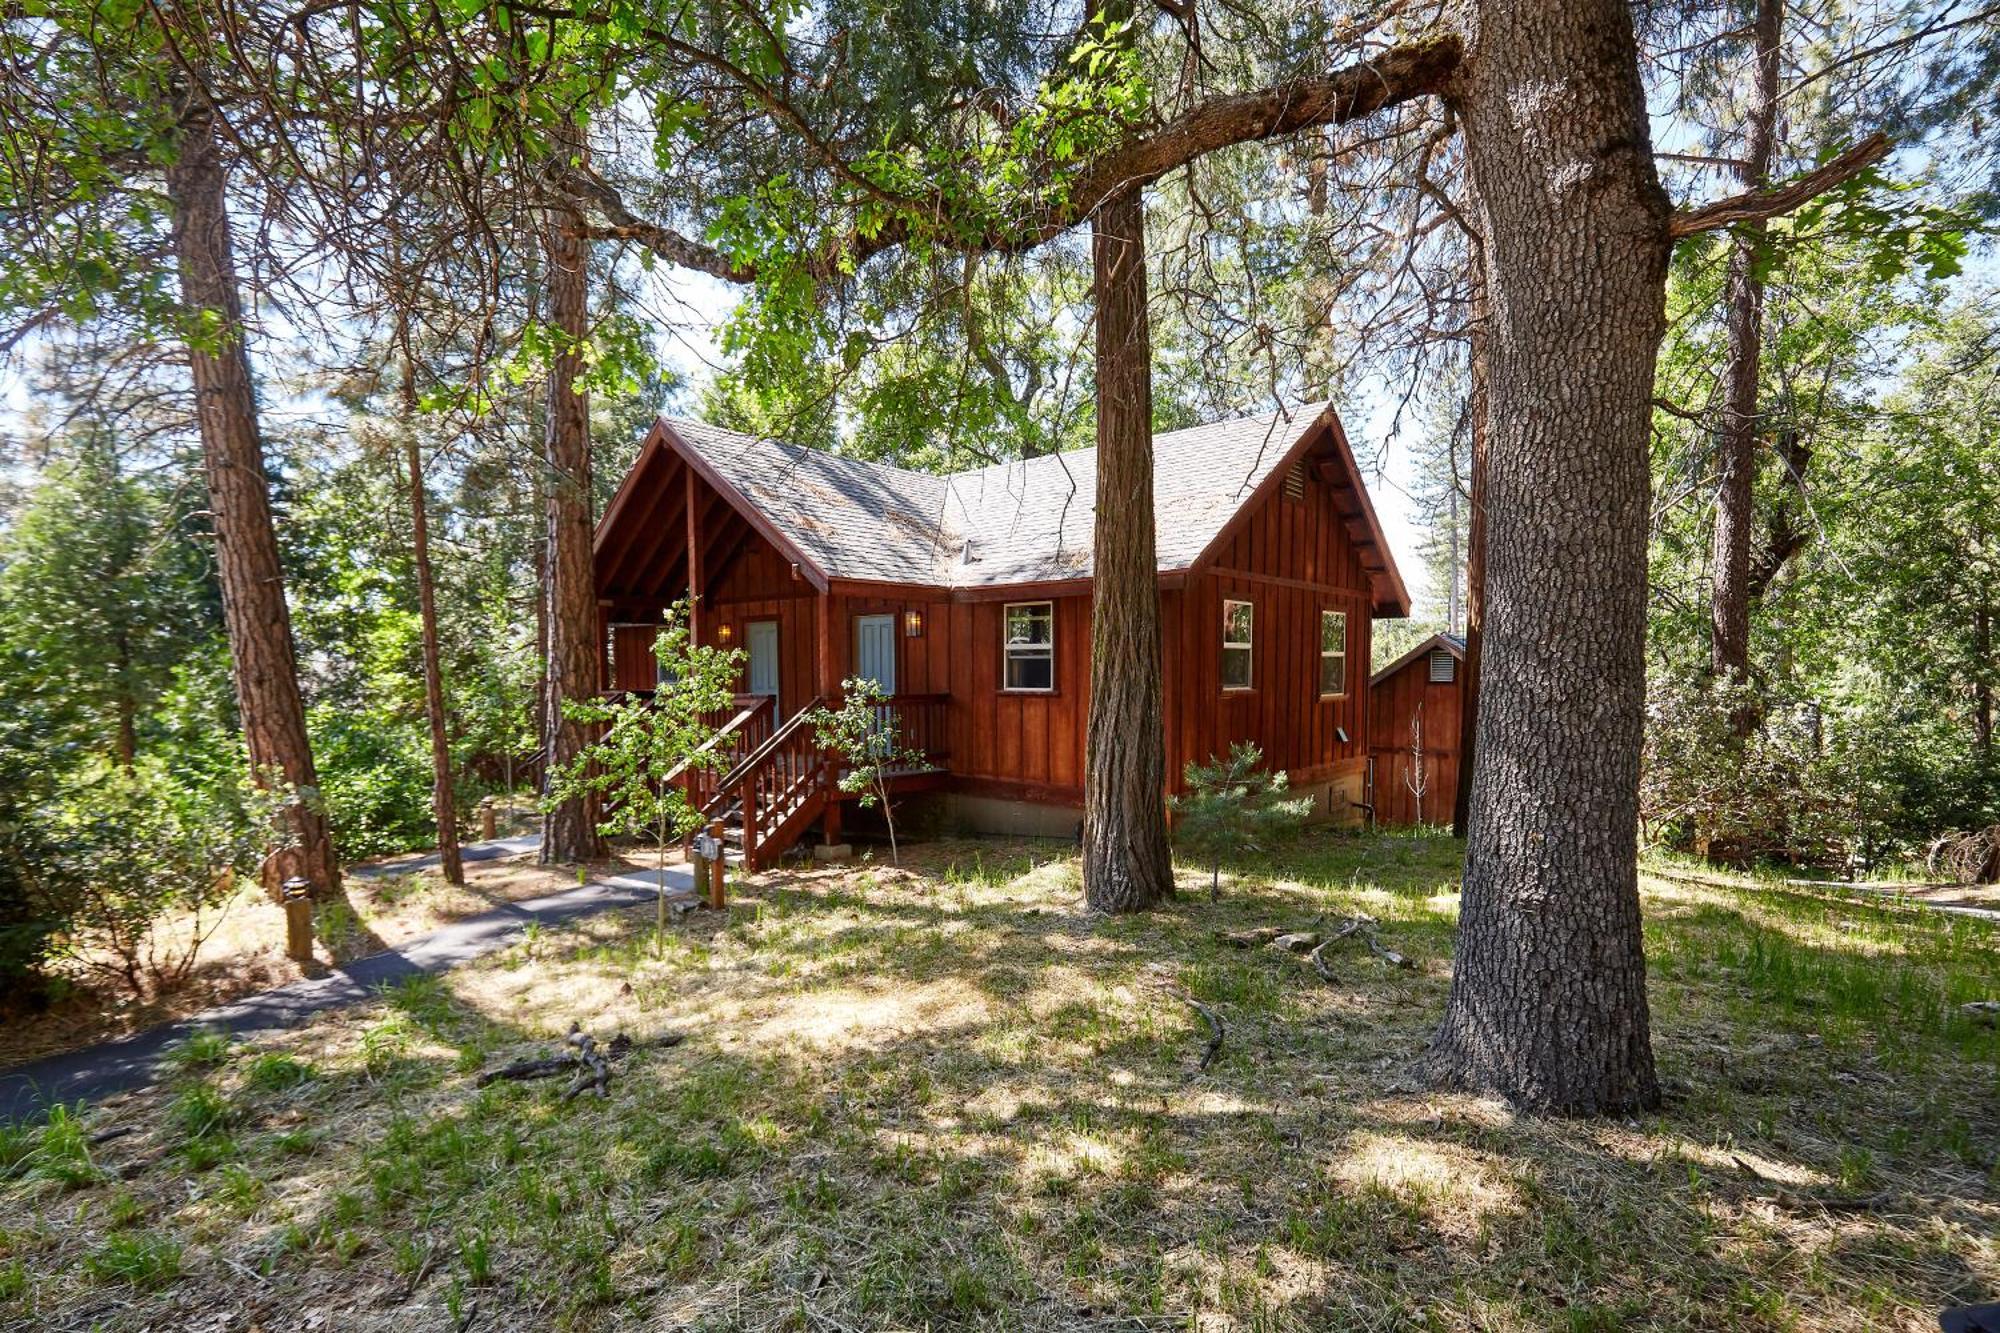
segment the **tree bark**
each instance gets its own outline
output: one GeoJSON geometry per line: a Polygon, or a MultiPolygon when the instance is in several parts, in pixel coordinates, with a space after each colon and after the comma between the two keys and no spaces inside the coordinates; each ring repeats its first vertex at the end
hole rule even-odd
{"type": "Polygon", "coordinates": [[[1469,409],[1471,420],[1471,457],[1468,482],[1469,508],[1466,561],[1465,636],[1459,734],[1459,762],[1453,812],[1453,836],[1468,837],[1477,742],[1476,726],[1480,695],[1485,597],[1486,484],[1490,404],[1487,357],[1487,307],[1482,276],[1483,249],[1476,240],[1472,245],[1473,285],[1469,331],[1469,409]]]}
{"type": "Polygon", "coordinates": [[[1659,1098],[1650,1040],[1636,862],[1637,796],[1644,686],[1649,403],[1664,311],[1670,209],[1654,168],[1631,16],[1620,0],[1498,0],[1480,7],[1458,96],[1480,211],[1487,299],[1490,426],[1486,505],[1485,693],[1478,710],[1477,753],[1454,977],[1430,1065],[1440,1082],[1500,1095],[1531,1111],[1592,1114],[1653,1106],[1659,1098]]]}
{"type": "Polygon", "coordinates": [[[1097,458],[1090,702],[1087,730],[1083,872],[1086,901],[1093,910],[1116,913],[1146,910],[1174,892],[1165,818],[1165,758],[1161,694],[1160,619],[1153,497],[1152,402],[1142,190],[1135,184],[1110,196],[1092,217],[1093,282],[1096,309],[1097,458]]]}
{"type": "Polygon", "coordinates": [[[295,795],[286,805],[289,838],[265,864],[266,887],[275,890],[288,879],[305,878],[317,898],[339,897],[341,883],[309,742],[280,557],[272,517],[227,207],[225,167],[215,138],[212,109],[194,93],[183,108],[176,134],[175,160],[164,172],[183,304],[190,327],[189,354],[236,697],[253,778],[261,786],[284,785],[295,795]]]}
{"type": "Polygon", "coordinates": [[[464,885],[465,879],[457,829],[450,748],[442,672],[433,576],[429,554],[427,503],[417,425],[417,406],[413,364],[406,328],[398,332],[402,363],[399,402],[400,424],[410,485],[413,565],[418,589],[427,712],[431,739],[433,772],[433,808],[443,873],[449,884],[464,885]]]}
{"type": "MultiPolygon", "coordinates": [[[[1711,669],[1719,680],[1739,684],[1748,682],[1750,666],[1750,565],[1755,517],[1754,500],[1763,320],[1764,283],[1756,270],[1767,225],[1759,218],[1739,224],[1733,235],[1726,290],[1727,351],[1724,374],[1724,398],[1716,443],[1718,483],[1711,563],[1711,669]]],[[[1746,142],[1738,177],[1748,190],[1768,184],[1777,117],[1782,0],[1759,0],[1755,24],[1755,67],[1747,113],[1746,142]]],[[[1733,719],[1739,734],[1748,734],[1756,719],[1746,710],[1733,719]]]]}
{"type": "MultiPolygon", "coordinates": [[[[570,219],[551,213],[542,234],[549,324],[563,344],[552,365],[548,383],[546,446],[548,540],[548,680],[544,756],[545,790],[555,773],[569,766],[590,741],[587,728],[567,715],[564,703],[589,699],[598,689],[599,650],[592,550],[592,485],[587,393],[576,386],[588,331],[588,248],[570,219]]],[[[539,859],[545,864],[572,863],[600,857],[604,850],[588,800],[576,795],[547,807],[539,859]]],[[[562,152],[578,154],[574,139],[562,152]]]]}

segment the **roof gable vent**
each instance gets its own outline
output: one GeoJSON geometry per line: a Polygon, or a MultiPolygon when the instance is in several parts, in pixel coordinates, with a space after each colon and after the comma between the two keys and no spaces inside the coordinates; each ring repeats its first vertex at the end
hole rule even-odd
{"type": "Polygon", "coordinates": [[[1303,502],[1306,498],[1308,487],[1308,472],[1306,463],[1302,459],[1294,462],[1288,471],[1284,483],[1283,493],[1288,500],[1303,502]]]}
{"type": "Polygon", "coordinates": [[[1434,683],[1454,683],[1456,660],[1452,653],[1444,649],[1434,649],[1429,656],[1429,682],[1434,683]]]}

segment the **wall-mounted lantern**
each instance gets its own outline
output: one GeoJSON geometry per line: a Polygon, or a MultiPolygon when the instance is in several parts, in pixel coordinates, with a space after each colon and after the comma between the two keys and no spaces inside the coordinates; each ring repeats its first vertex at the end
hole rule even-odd
{"type": "Polygon", "coordinates": [[[904,611],[904,626],[906,637],[917,638],[922,636],[924,625],[923,611],[919,608],[911,608],[904,611]]]}
{"type": "Polygon", "coordinates": [[[733,635],[733,626],[726,621],[719,624],[716,631],[718,642],[725,647],[731,642],[733,635]]]}

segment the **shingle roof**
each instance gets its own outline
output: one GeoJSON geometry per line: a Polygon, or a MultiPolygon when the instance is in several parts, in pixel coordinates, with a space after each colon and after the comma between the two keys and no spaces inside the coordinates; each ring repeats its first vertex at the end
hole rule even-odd
{"type": "Polygon", "coordinates": [[[829,577],[932,583],[950,562],[944,548],[950,537],[940,528],[948,479],[718,428],[699,421],[664,418],[663,423],[702,459],[709,469],[737,490],[829,577]]]}
{"type": "MultiPolygon", "coordinates": [[[[884,580],[952,587],[975,587],[1084,578],[1092,574],[1096,449],[1087,449],[938,476],[832,454],[680,419],[663,419],[664,425],[758,510],[829,578],[884,580]]],[[[1190,567],[1325,409],[1316,405],[1172,431],[1155,437],[1155,508],[1159,570],[1172,572],[1190,567]]]]}

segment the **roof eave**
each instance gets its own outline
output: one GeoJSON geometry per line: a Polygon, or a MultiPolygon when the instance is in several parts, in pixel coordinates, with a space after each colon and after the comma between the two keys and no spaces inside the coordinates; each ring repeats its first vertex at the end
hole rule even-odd
{"type": "Polygon", "coordinates": [[[1371,675],[1370,680],[1371,687],[1379,684],[1441,646],[1451,652],[1454,658],[1462,662],[1466,655],[1462,645],[1449,634],[1437,631],[1413,647],[1389,665],[1371,675]]]}

